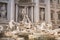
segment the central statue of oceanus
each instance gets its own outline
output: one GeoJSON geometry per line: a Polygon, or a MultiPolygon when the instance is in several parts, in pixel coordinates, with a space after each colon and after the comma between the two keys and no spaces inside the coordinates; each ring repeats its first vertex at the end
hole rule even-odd
{"type": "Polygon", "coordinates": [[[21,21],[28,22],[30,23],[31,22],[26,12],[26,8],[24,9],[22,9],[23,20],[21,21]]]}

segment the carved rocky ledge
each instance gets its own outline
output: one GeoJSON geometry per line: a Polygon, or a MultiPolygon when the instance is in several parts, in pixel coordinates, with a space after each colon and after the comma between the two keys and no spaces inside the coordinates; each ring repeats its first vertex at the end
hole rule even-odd
{"type": "MultiPolygon", "coordinates": [[[[15,38],[19,38],[19,35],[24,37],[27,36],[28,35],[30,39],[30,35],[36,36],[36,38],[41,36],[39,35],[49,35],[53,37],[54,36],[56,38],[60,37],[57,30],[58,30],[60,29],[54,30],[52,30],[52,25],[48,24],[47,24],[44,22],[40,24],[35,24],[35,25],[32,23],[25,23],[27,24],[23,23],[25,22],[17,23],[13,21],[11,21],[8,26],[8,28],[7,26],[8,31],[4,31],[4,35],[8,37],[15,38]],[[13,28],[17,27],[16,28],[16,29],[13,28]],[[24,36],[24,35],[25,35],[26,36],[24,36]]],[[[2,30],[3,30],[3,29],[2,28],[2,30]]]]}
{"type": "MultiPolygon", "coordinates": [[[[52,36],[56,37],[54,38],[59,37],[58,32],[59,31],[53,30],[52,29],[52,25],[50,24],[45,23],[47,22],[38,23],[40,22],[33,23],[29,20],[28,16],[25,14],[24,13],[26,13],[24,10],[23,13],[24,16],[23,20],[19,23],[18,23],[13,20],[11,20],[7,26],[6,30],[7,29],[8,30],[3,31],[2,27],[0,26],[5,36],[16,39],[17,40],[17,38],[24,37],[25,39],[26,40],[29,38],[31,38],[31,34],[33,37],[34,38],[41,38],[41,35],[45,36],[43,35],[49,35],[50,38],[51,36],[54,37],[52,36]],[[28,19],[28,23],[27,21],[28,19]],[[25,21],[25,19],[26,19],[26,20],[25,21]],[[36,37],[34,37],[34,36],[35,36],[36,37]]],[[[59,29],[58,28],[58,30],[59,30],[59,29]]]]}

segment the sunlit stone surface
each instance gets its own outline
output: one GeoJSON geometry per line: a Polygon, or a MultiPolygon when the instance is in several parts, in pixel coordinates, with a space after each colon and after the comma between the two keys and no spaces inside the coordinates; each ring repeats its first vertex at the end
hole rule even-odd
{"type": "MultiPolygon", "coordinates": [[[[52,30],[52,25],[51,24],[47,24],[44,22],[40,24],[36,24],[25,22],[25,24],[23,20],[21,23],[17,23],[12,20],[9,22],[8,29],[8,31],[5,31],[4,34],[5,36],[13,38],[17,40],[25,40],[25,37],[26,35],[29,39],[29,40],[32,39],[33,40],[34,38],[38,38],[42,35],[46,35],[55,36],[56,38],[56,40],[59,36],[59,33],[58,33],[60,29],[58,29],[52,30]],[[24,38],[20,38],[21,36],[24,37],[24,38]],[[16,29],[13,28],[17,27],[16,28],[16,29]],[[29,36],[27,36],[27,35],[28,35],[29,36]]],[[[3,29],[1,25],[0,28],[1,26],[0,30],[1,29],[0,31],[4,30],[3,29]]]]}
{"type": "MultiPolygon", "coordinates": [[[[56,39],[60,36],[58,35],[59,29],[52,30],[52,25],[51,24],[47,24],[44,22],[43,22],[39,24],[34,24],[30,22],[29,23],[27,22],[22,21],[21,23],[17,23],[12,20],[9,22],[8,28],[9,30],[5,32],[4,33],[5,36],[13,38],[17,40],[24,40],[25,38],[25,36],[29,35],[28,36],[28,38],[33,40],[33,38],[38,38],[42,35],[46,35],[55,36],[56,38],[56,39]],[[24,38],[18,38],[22,36],[23,36],[24,38]],[[15,27],[16,25],[16,29],[14,29],[15,27]],[[13,28],[13,32],[12,30],[13,28]],[[19,35],[20,35],[20,36],[19,37],[19,35]]],[[[2,27],[1,29],[3,30],[2,27]]],[[[0,27],[1,27],[1,26],[0,25],[0,27]]]]}
{"type": "MultiPolygon", "coordinates": [[[[31,22],[26,14],[23,14],[24,16],[23,22],[22,20],[20,23],[17,23],[12,20],[10,21],[8,27],[7,28],[8,30],[3,32],[6,37],[15,38],[13,39],[20,40],[29,40],[27,39],[31,40],[29,39],[34,40],[34,38],[35,38],[39,39],[37,38],[41,37],[41,35],[43,35],[51,37],[55,37],[57,39],[59,36],[60,38],[59,31],[60,33],[60,29],[56,29],[52,30],[52,25],[50,24],[44,23],[46,22],[38,23],[33,23],[31,22]],[[27,21],[28,19],[28,23],[27,21]],[[26,20],[25,21],[25,19],[26,19],[26,20]]],[[[3,29],[2,25],[1,27],[0,25],[0,31],[2,31],[3,29]]],[[[23,13],[24,13],[24,12],[23,11],[23,13]]],[[[0,32],[0,33],[1,33],[2,32],[0,32]]]]}
{"type": "Polygon", "coordinates": [[[0,25],[0,32],[3,31],[3,27],[4,26],[0,25]]]}

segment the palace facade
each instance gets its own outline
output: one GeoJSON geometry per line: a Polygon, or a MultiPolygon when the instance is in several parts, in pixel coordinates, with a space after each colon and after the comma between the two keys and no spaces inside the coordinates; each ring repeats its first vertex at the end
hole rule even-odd
{"type": "Polygon", "coordinates": [[[16,21],[17,22],[21,21],[23,18],[22,12],[23,10],[21,9],[25,9],[26,13],[28,16],[31,22],[41,22],[45,21],[47,23],[52,23],[53,27],[56,28],[60,28],[60,0],[0,0],[0,24],[7,23],[12,20],[16,21]]]}

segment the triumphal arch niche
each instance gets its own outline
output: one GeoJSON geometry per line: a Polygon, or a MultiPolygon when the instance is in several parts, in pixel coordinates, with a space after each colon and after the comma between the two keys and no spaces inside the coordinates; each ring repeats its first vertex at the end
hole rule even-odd
{"type": "Polygon", "coordinates": [[[17,2],[18,6],[18,18],[17,16],[18,21],[21,21],[23,18],[22,12],[24,8],[26,11],[26,13],[31,21],[32,21],[31,16],[32,14],[31,13],[33,9],[34,5],[33,1],[31,0],[20,0],[17,2]]]}
{"type": "Polygon", "coordinates": [[[7,4],[5,3],[1,3],[0,1],[0,18],[1,20],[6,19],[7,19],[7,4]]]}

